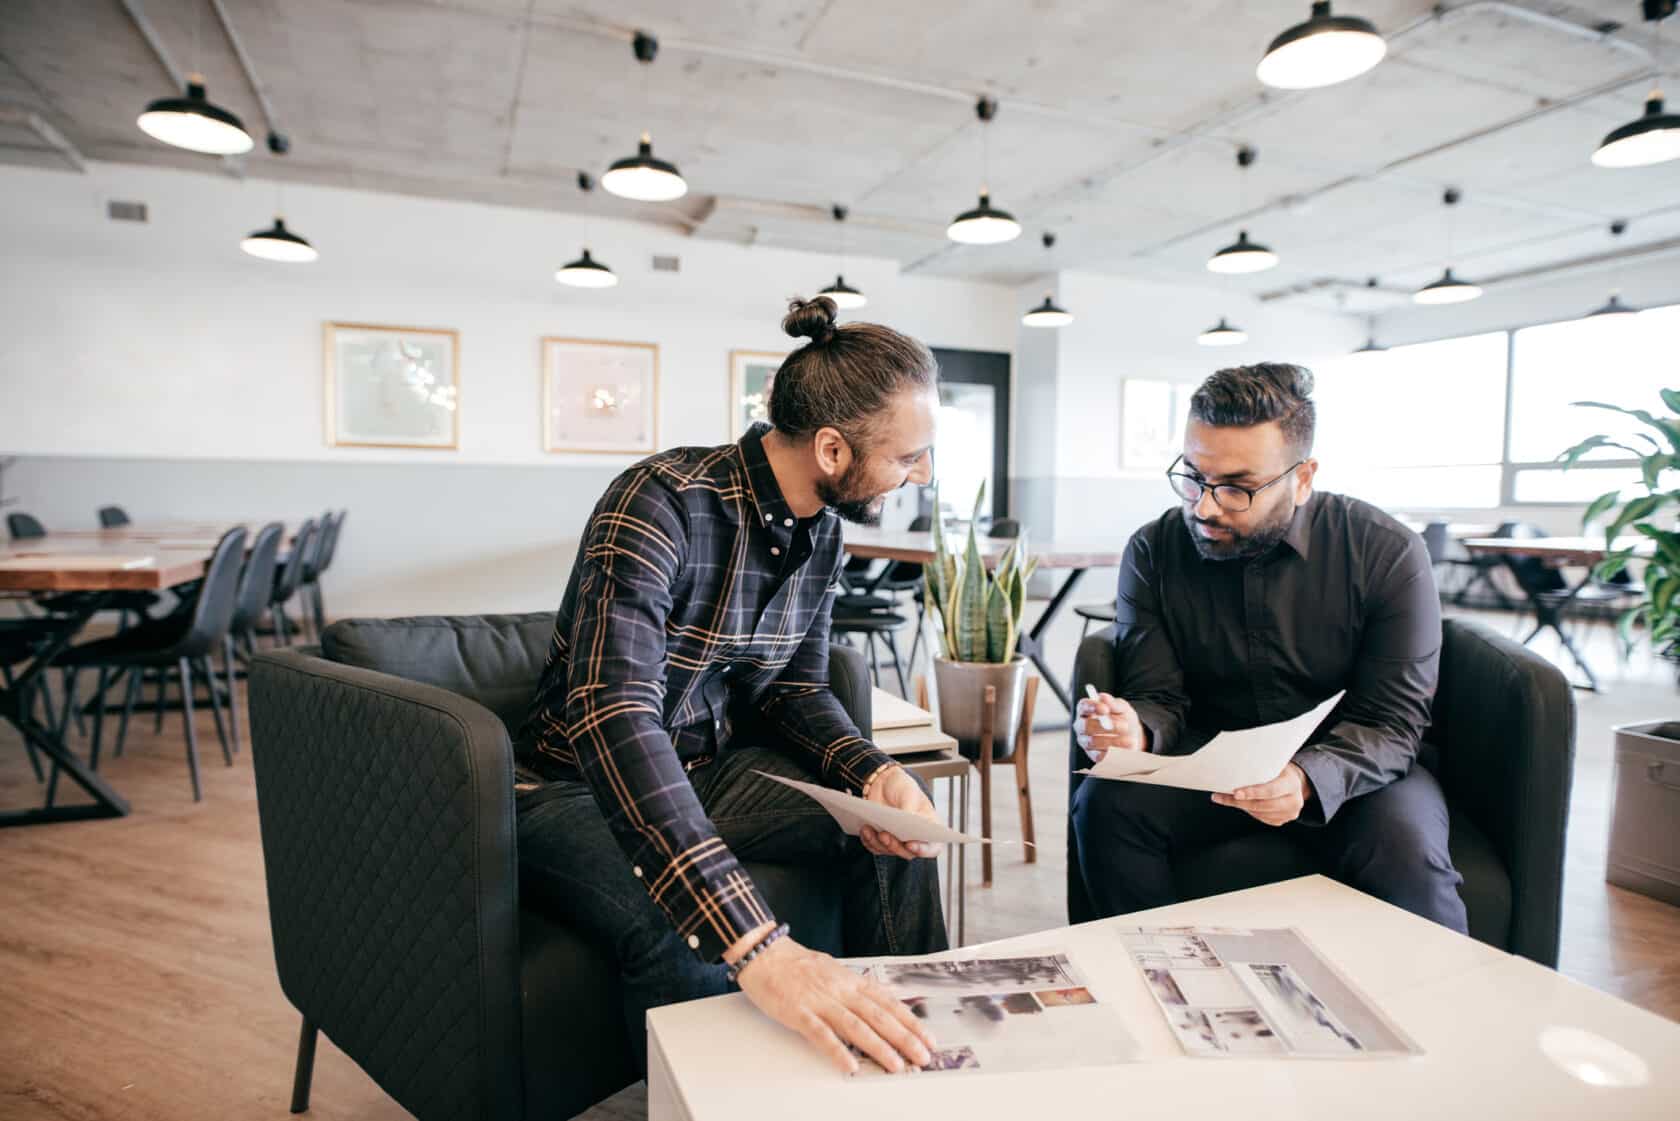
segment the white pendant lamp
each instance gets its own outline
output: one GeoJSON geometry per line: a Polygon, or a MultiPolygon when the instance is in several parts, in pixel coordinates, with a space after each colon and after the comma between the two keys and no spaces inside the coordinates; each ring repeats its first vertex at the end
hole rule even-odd
{"type": "Polygon", "coordinates": [[[1216,347],[1239,345],[1249,340],[1247,333],[1241,329],[1229,324],[1223,316],[1216,325],[1202,332],[1197,338],[1198,345],[1216,347]]]}
{"type": "MultiPolygon", "coordinates": [[[[1008,242],[1018,237],[1022,231],[1020,225],[1009,212],[993,206],[988,189],[983,185],[980,190],[977,206],[959,213],[946,229],[950,240],[965,244],[987,245],[1008,242]]],[[[976,113],[981,123],[982,147],[982,181],[989,177],[989,136],[987,126],[997,113],[997,101],[983,95],[976,104],[976,113]]]]}
{"type": "MultiPolygon", "coordinates": [[[[656,157],[653,152],[651,135],[644,130],[640,138],[636,154],[614,162],[601,177],[601,185],[613,195],[637,201],[667,201],[682,197],[687,193],[687,184],[674,164],[656,157]]],[[[633,50],[636,58],[644,66],[651,65],[657,55],[658,47],[657,38],[638,30],[633,37],[633,50]]]]}
{"type": "Polygon", "coordinates": [[[1310,19],[1285,30],[1273,40],[1257,67],[1256,75],[1265,85],[1285,89],[1307,89],[1328,86],[1351,79],[1375,67],[1386,55],[1386,42],[1372,23],[1362,18],[1331,15],[1331,3],[1321,0],[1312,4],[1310,19]]]}
{"type": "MultiPolygon", "coordinates": [[[[1043,328],[1058,328],[1069,324],[1074,320],[1072,314],[1056,304],[1053,298],[1054,292],[1046,292],[1043,302],[1028,310],[1023,316],[1021,321],[1024,326],[1043,328]]],[[[1046,230],[1041,237],[1041,241],[1047,252],[1053,254],[1056,238],[1054,233],[1046,230]]],[[[1054,269],[1052,260],[1052,273],[1054,269]]]]}
{"type": "Polygon", "coordinates": [[[236,155],[248,152],[254,147],[254,140],[236,115],[207,100],[201,74],[189,75],[184,96],[163,98],[151,101],[137,120],[138,127],[153,138],[182,149],[213,155],[236,155]]]}
{"type": "MultiPolygon", "coordinates": [[[[1205,264],[1209,271],[1224,274],[1245,274],[1263,271],[1275,267],[1279,262],[1279,256],[1268,247],[1250,240],[1248,230],[1240,230],[1237,241],[1218,250],[1205,264]]],[[[1239,197],[1240,211],[1247,214],[1247,170],[1255,161],[1257,153],[1254,148],[1244,145],[1237,152],[1240,189],[1239,197]]]]}
{"type": "MultiPolygon", "coordinates": [[[[1413,297],[1414,302],[1421,305],[1443,305],[1467,302],[1483,296],[1483,289],[1475,284],[1458,278],[1448,264],[1439,278],[1414,292],[1413,297]]],[[[1461,191],[1448,187],[1443,194],[1443,204],[1447,209],[1447,258],[1450,263],[1453,256],[1454,240],[1454,209],[1461,199],[1461,191]]]]}
{"type": "MultiPolygon", "coordinates": [[[[867,297],[859,290],[847,284],[841,272],[833,283],[819,291],[818,295],[829,297],[839,310],[854,310],[866,306],[868,302],[867,297]]],[[[845,256],[845,231],[844,224],[849,212],[845,206],[835,203],[830,209],[835,222],[841,226],[841,246],[842,268],[845,256]]]]}
{"type": "Polygon", "coordinates": [[[252,233],[240,242],[240,246],[243,251],[252,256],[271,261],[290,263],[309,263],[318,259],[318,251],[305,239],[286,228],[283,218],[277,215],[272,226],[252,233]]]}
{"type": "MultiPolygon", "coordinates": [[[[1647,97],[1643,114],[1638,118],[1613,130],[1605,136],[1591,158],[1595,165],[1611,168],[1645,167],[1680,158],[1680,115],[1665,112],[1663,93],[1658,82],[1662,73],[1661,15],[1648,16],[1655,25],[1656,47],[1653,53],[1654,84],[1647,97]]],[[[1656,6],[1646,3],[1647,12],[1661,12],[1664,16],[1673,10],[1673,4],[1656,6]]]]}
{"type": "Polygon", "coordinates": [[[593,258],[588,248],[584,248],[581,257],[567,263],[555,272],[555,281],[573,287],[595,289],[615,287],[620,280],[610,269],[593,258]]]}
{"type": "MultiPolygon", "coordinates": [[[[1639,309],[1622,301],[1619,291],[1613,290],[1605,304],[1588,313],[1587,318],[1609,317],[1636,314],[1639,309]]],[[[1618,238],[1626,232],[1627,222],[1619,219],[1611,223],[1609,231],[1613,239],[1618,238]]]]}

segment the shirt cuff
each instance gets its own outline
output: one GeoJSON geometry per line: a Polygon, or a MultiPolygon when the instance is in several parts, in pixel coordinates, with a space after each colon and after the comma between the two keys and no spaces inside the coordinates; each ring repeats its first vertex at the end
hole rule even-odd
{"type": "Polygon", "coordinates": [[[1149,734],[1148,752],[1158,754],[1169,754],[1172,746],[1172,730],[1177,722],[1158,706],[1148,701],[1130,702],[1140,721],[1149,734]]]}
{"type": "Polygon", "coordinates": [[[828,750],[823,766],[823,776],[827,784],[861,795],[863,784],[880,768],[896,761],[869,741],[858,738],[837,747],[832,747],[828,750]]]}
{"type": "Polygon", "coordinates": [[[1321,826],[1329,822],[1345,799],[1342,781],[1342,768],[1338,761],[1329,754],[1309,745],[1298,751],[1292,760],[1306,774],[1312,789],[1298,820],[1304,825],[1321,826]]]}
{"type": "Polygon", "coordinates": [[[651,859],[653,854],[645,850],[631,871],[646,884],[650,897],[666,914],[680,940],[704,962],[721,962],[723,952],[753,929],[776,921],[769,905],[735,857],[718,837],[714,836],[700,841],[661,866],[651,859]]]}

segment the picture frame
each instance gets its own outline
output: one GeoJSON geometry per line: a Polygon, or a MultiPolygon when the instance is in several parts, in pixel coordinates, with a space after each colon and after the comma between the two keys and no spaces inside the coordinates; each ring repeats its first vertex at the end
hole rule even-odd
{"type": "Polygon", "coordinates": [[[547,336],[541,339],[542,403],[542,444],[545,452],[642,455],[654,453],[659,447],[659,346],[652,343],[547,336]]]}
{"type": "Polygon", "coordinates": [[[790,352],[770,352],[736,349],[730,352],[730,373],[728,407],[729,440],[737,441],[756,420],[768,420],[768,397],[774,374],[790,352]]]}
{"type": "Polygon", "coordinates": [[[459,333],[455,329],[410,327],[333,321],[325,323],[323,334],[324,412],[326,443],[332,447],[375,447],[457,451],[459,444],[459,397],[460,351],[459,333]]]}

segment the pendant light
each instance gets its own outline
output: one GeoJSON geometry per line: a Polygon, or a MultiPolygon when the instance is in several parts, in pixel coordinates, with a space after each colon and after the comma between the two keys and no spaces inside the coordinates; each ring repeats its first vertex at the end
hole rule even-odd
{"type": "Polygon", "coordinates": [[[273,225],[265,229],[253,232],[240,242],[240,246],[243,251],[252,256],[271,261],[291,263],[309,263],[318,259],[319,253],[307,240],[287,229],[282,216],[276,215],[273,225]]]}
{"type": "Polygon", "coordinates": [[[1646,3],[1647,19],[1656,25],[1654,33],[1656,47],[1653,53],[1653,86],[1648,94],[1642,116],[1613,130],[1605,136],[1591,158],[1595,165],[1612,168],[1644,167],[1680,158],[1680,115],[1665,112],[1663,93],[1658,83],[1661,73],[1661,17],[1673,11],[1673,5],[1646,3]]]}
{"type": "MultiPolygon", "coordinates": [[[[618,277],[606,266],[593,259],[589,250],[586,246],[580,257],[561,266],[555,273],[555,281],[572,287],[596,289],[615,287],[618,283],[618,277]]],[[[581,192],[588,193],[593,190],[594,180],[585,172],[579,172],[576,182],[581,192]]]]}
{"type": "Polygon", "coordinates": [[[597,289],[613,287],[618,284],[618,277],[606,266],[594,260],[587,246],[579,258],[567,263],[556,271],[555,278],[558,282],[572,287],[597,289]]]}
{"type": "MultiPolygon", "coordinates": [[[[686,195],[688,186],[675,165],[654,156],[650,133],[643,131],[636,154],[614,162],[601,179],[602,186],[613,195],[637,201],[669,201],[686,195]]],[[[657,38],[638,30],[633,37],[633,50],[636,58],[644,66],[651,65],[657,55],[658,47],[657,38]]],[[[644,76],[644,101],[646,85],[644,76]]]]}
{"type": "Polygon", "coordinates": [[[1213,347],[1240,345],[1248,340],[1248,334],[1241,329],[1230,325],[1223,316],[1216,325],[1202,332],[1197,338],[1198,345],[1213,347]]]}
{"type": "MultiPolygon", "coordinates": [[[[947,234],[950,240],[966,244],[997,244],[1013,240],[1021,234],[1021,227],[1011,214],[992,205],[988,188],[982,184],[977,206],[958,214],[948,227],[947,234]]],[[[986,127],[997,113],[997,101],[983,95],[976,104],[976,113],[981,123],[983,158],[982,181],[989,177],[989,134],[986,127]]]]}
{"type": "Polygon", "coordinates": [[[1273,40],[1257,67],[1256,75],[1265,85],[1286,89],[1304,89],[1324,87],[1351,79],[1375,67],[1386,55],[1386,42],[1372,23],[1362,18],[1331,15],[1331,3],[1321,1],[1312,3],[1310,19],[1285,30],[1273,40]]]}
{"type": "MultiPolygon", "coordinates": [[[[1211,271],[1224,274],[1243,274],[1259,272],[1275,267],[1280,259],[1269,247],[1250,241],[1247,229],[1239,231],[1239,240],[1217,251],[1207,262],[1207,268],[1211,271]]],[[[1237,152],[1241,190],[1239,201],[1242,212],[1246,213],[1246,171],[1257,157],[1253,147],[1243,146],[1237,152]]]]}
{"type": "MultiPolygon", "coordinates": [[[[859,290],[849,285],[844,281],[843,274],[837,274],[835,282],[819,291],[818,295],[829,297],[839,310],[853,310],[867,306],[867,297],[859,290]]],[[[843,263],[845,255],[845,242],[844,223],[848,215],[847,208],[839,204],[834,204],[831,209],[834,220],[841,225],[841,255],[843,263]]]]}
{"type": "Polygon", "coordinates": [[[253,139],[235,114],[209,101],[200,74],[189,75],[184,96],[161,98],[150,102],[137,120],[138,127],[153,138],[182,149],[213,155],[236,155],[248,152],[254,147],[253,139]]]}
{"type": "MultiPolygon", "coordinates": [[[[1413,295],[1414,302],[1425,305],[1439,305],[1461,303],[1476,299],[1484,293],[1481,287],[1456,277],[1449,264],[1440,278],[1417,290],[1413,295]]],[[[1461,193],[1455,188],[1448,187],[1443,195],[1443,203],[1447,208],[1448,218],[1447,259],[1452,260],[1454,244],[1454,230],[1453,209],[1461,200],[1461,193]]]]}
{"type": "MultiPolygon", "coordinates": [[[[252,232],[240,242],[240,248],[247,254],[265,260],[287,263],[309,263],[318,259],[319,253],[306,239],[287,228],[283,218],[283,186],[276,180],[276,215],[272,226],[252,232]]],[[[271,131],[268,140],[269,151],[277,157],[285,155],[290,150],[289,142],[285,136],[271,131]]]]}
{"type": "MultiPolygon", "coordinates": [[[[1587,318],[1636,314],[1639,309],[1623,302],[1618,291],[1613,290],[1607,302],[1588,314],[1587,318]]],[[[1613,238],[1618,238],[1626,231],[1627,223],[1621,219],[1611,222],[1609,231],[1613,238]]]]}
{"type": "MultiPolygon", "coordinates": [[[[1054,303],[1053,292],[1047,291],[1042,303],[1028,310],[1023,316],[1021,321],[1024,326],[1043,328],[1058,328],[1071,323],[1074,317],[1067,311],[1054,303]]],[[[1040,238],[1046,251],[1052,253],[1056,238],[1053,232],[1045,231],[1040,238]]]]}

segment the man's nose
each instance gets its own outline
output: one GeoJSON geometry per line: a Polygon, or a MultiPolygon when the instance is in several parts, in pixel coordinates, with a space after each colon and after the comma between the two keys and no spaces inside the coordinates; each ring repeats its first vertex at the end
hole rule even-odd
{"type": "Polygon", "coordinates": [[[1211,521],[1221,513],[1222,509],[1215,501],[1213,497],[1213,489],[1205,486],[1200,497],[1195,504],[1194,511],[1197,517],[1205,521],[1211,521]]]}
{"type": "Polygon", "coordinates": [[[908,476],[908,480],[918,485],[927,485],[932,479],[932,453],[929,451],[924,453],[914,464],[908,476]]]}

